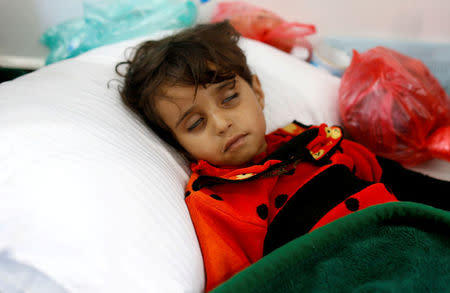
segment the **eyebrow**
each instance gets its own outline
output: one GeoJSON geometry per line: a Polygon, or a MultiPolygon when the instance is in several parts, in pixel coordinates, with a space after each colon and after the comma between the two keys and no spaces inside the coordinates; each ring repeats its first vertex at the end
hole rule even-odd
{"type": "MultiPolygon", "coordinates": [[[[232,84],[233,85],[232,87],[233,89],[236,85],[236,78],[233,77],[232,79],[226,80],[221,83],[215,90],[217,92],[219,92],[224,88],[232,84]]],[[[193,104],[187,111],[182,114],[176,123],[175,128],[177,128],[182,121],[193,111],[194,105],[193,104]]]]}
{"type": "Polygon", "coordinates": [[[233,89],[236,85],[236,78],[232,77],[234,78],[227,80],[223,81],[221,85],[217,87],[215,91],[218,92],[225,88],[225,87],[229,87],[227,86],[232,85],[231,89],[232,87],[233,89]]]}

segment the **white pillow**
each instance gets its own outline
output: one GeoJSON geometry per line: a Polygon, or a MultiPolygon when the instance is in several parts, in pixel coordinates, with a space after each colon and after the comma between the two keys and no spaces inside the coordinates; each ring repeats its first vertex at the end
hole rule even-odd
{"type": "MultiPolygon", "coordinates": [[[[201,254],[188,211],[184,203],[184,188],[190,172],[181,157],[159,139],[130,111],[123,106],[115,86],[107,88],[108,81],[117,77],[114,72],[115,63],[123,60],[126,48],[137,45],[143,37],[93,50],[76,58],[57,63],[0,86],[0,252],[7,250],[16,261],[35,267],[71,292],[95,293],[104,292],[201,292],[204,287],[204,272],[201,254]]],[[[338,123],[336,103],[339,79],[273,48],[258,42],[242,39],[241,44],[247,53],[250,66],[259,76],[266,94],[266,116],[269,132],[295,119],[307,124],[326,122],[330,124],[338,123]]]]}
{"type": "Polygon", "coordinates": [[[188,178],[187,169],[176,155],[171,153],[131,114],[124,109],[115,90],[106,88],[107,81],[114,77],[112,64],[106,66],[78,60],[72,60],[50,66],[12,82],[0,85],[0,251],[8,250],[16,260],[38,268],[72,292],[150,292],[181,291],[186,287],[197,293],[202,287],[203,269],[195,233],[183,200],[184,186],[188,178]]]}

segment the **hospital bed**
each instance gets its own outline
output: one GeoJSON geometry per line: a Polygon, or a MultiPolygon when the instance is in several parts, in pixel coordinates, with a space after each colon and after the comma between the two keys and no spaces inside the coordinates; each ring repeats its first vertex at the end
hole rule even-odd
{"type": "MultiPolygon", "coordinates": [[[[95,49],[75,58],[59,62],[0,85],[0,292],[96,292],[202,292],[205,279],[201,254],[188,211],[184,203],[184,188],[189,176],[188,166],[181,156],[153,134],[137,116],[123,106],[117,89],[121,81],[114,71],[114,65],[123,60],[130,48],[149,38],[157,38],[172,32],[164,32],[148,37],[135,39],[95,49]]],[[[296,119],[305,124],[327,123],[332,125],[339,124],[336,101],[339,85],[339,78],[267,45],[243,38],[239,44],[246,52],[251,70],[258,74],[266,94],[265,114],[269,132],[296,119]]],[[[450,163],[438,160],[432,160],[411,169],[444,180],[450,180],[450,163]]]]}

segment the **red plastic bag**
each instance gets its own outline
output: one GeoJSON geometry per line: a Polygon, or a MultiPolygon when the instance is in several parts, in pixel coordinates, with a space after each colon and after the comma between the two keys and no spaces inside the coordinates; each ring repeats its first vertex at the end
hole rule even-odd
{"type": "Polygon", "coordinates": [[[244,2],[235,1],[231,2],[222,2],[218,3],[212,17],[212,22],[219,22],[228,19],[230,23],[242,36],[263,42],[289,53],[294,46],[307,48],[311,53],[312,49],[311,43],[303,37],[313,34],[317,31],[314,25],[304,24],[296,22],[287,22],[272,12],[244,2]]]}
{"type": "Polygon", "coordinates": [[[339,106],[340,116],[343,124],[354,140],[358,141],[377,154],[410,166],[434,157],[450,160],[450,102],[448,96],[435,78],[421,61],[401,54],[395,51],[380,46],[361,54],[355,51],[351,64],[343,75],[339,91],[339,106]]]}
{"type": "Polygon", "coordinates": [[[427,143],[428,147],[428,150],[433,157],[443,159],[450,161],[450,126],[442,127],[435,131],[429,138],[427,143]]]}

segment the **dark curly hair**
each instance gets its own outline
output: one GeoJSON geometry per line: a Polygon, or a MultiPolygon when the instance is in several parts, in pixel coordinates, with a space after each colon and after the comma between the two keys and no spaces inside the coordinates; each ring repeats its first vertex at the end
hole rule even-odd
{"type": "Polygon", "coordinates": [[[245,55],[237,44],[241,35],[226,21],[219,23],[198,25],[159,40],[149,40],[139,45],[130,59],[117,64],[115,68],[116,73],[125,78],[118,90],[125,105],[138,114],[155,133],[165,141],[183,154],[189,160],[193,160],[177,141],[169,128],[160,117],[156,107],[155,97],[162,94],[161,90],[163,86],[172,86],[176,85],[195,86],[195,94],[199,86],[221,82],[233,78],[238,75],[251,85],[252,81],[252,75],[248,67],[245,55]],[[120,73],[119,68],[124,65],[128,68],[124,74],[120,73]]]}

